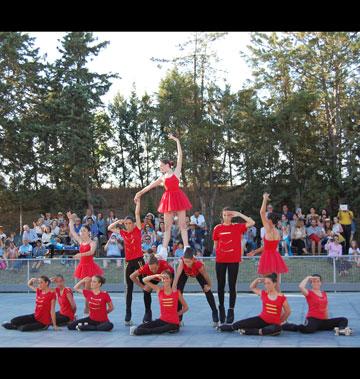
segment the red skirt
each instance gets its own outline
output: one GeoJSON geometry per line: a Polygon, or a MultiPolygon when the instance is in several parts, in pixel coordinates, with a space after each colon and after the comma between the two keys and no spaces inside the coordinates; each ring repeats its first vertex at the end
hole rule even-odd
{"type": "Polygon", "coordinates": [[[176,211],[187,210],[191,209],[192,205],[185,193],[181,190],[176,191],[166,191],[164,192],[159,204],[158,211],[160,213],[164,213],[176,211]]]}
{"type": "Polygon", "coordinates": [[[73,276],[78,279],[82,279],[86,277],[91,277],[95,275],[103,275],[103,271],[95,262],[89,263],[82,263],[80,262],[78,266],[76,268],[73,276]]]}
{"type": "Polygon", "coordinates": [[[278,251],[270,251],[268,250],[263,252],[260,258],[260,260],[258,268],[258,273],[262,275],[273,273],[279,274],[288,272],[288,268],[283,259],[278,251]]]}

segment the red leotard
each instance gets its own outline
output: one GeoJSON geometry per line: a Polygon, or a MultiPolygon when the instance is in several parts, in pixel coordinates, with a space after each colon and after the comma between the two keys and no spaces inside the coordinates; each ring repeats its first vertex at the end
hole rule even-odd
{"type": "Polygon", "coordinates": [[[258,273],[264,275],[271,273],[279,274],[288,272],[288,268],[283,259],[278,251],[277,247],[278,247],[279,240],[267,240],[264,236],[264,249],[261,255],[258,268],[258,273]]]}
{"type": "MultiPolygon", "coordinates": [[[[103,272],[99,266],[95,263],[93,259],[93,255],[91,256],[81,256],[79,265],[76,268],[74,273],[74,277],[78,279],[82,279],[86,277],[91,277],[95,275],[101,275],[104,273],[103,272]]],[[[79,252],[81,253],[85,253],[91,250],[91,245],[89,244],[80,244],[80,247],[79,252]]]]}
{"type": "Polygon", "coordinates": [[[109,295],[106,291],[102,291],[98,294],[96,296],[92,290],[83,290],[83,294],[89,304],[89,315],[90,319],[96,321],[100,322],[104,322],[109,321],[107,313],[107,308],[106,304],[111,302],[111,299],[109,295]]]}
{"type": "Polygon", "coordinates": [[[60,288],[55,289],[59,305],[60,305],[60,314],[61,314],[68,317],[72,322],[74,319],[74,312],[68,299],[67,294],[73,295],[71,288],[65,287],[61,296],[60,288]]]}
{"type": "MultiPolygon", "coordinates": [[[[139,274],[145,277],[148,276],[158,274],[160,274],[166,270],[170,270],[173,274],[174,272],[174,270],[172,266],[170,266],[168,262],[164,260],[159,260],[158,269],[156,273],[154,273],[150,270],[149,265],[148,263],[143,266],[138,270],[139,274]]],[[[157,280],[159,279],[154,279],[157,280]]]]}
{"type": "Polygon", "coordinates": [[[124,240],[125,253],[125,257],[126,261],[130,261],[138,258],[143,257],[142,247],[141,242],[141,231],[136,225],[133,230],[129,232],[123,229],[120,230],[120,233],[124,240]]]}
{"type": "Polygon", "coordinates": [[[280,318],[283,304],[286,300],[286,297],[283,295],[278,295],[276,299],[275,300],[271,300],[268,296],[267,292],[263,290],[262,289],[261,295],[261,299],[263,303],[263,308],[261,313],[259,317],[269,324],[275,324],[280,325],[281,323],[280,318]]]}
{"type": "Polygon", "coordinates": [[[51,304],[52,300],[56,300],[56,296],[54,292],[50,291],[45,294],[38,288],[36,290],[36,300],[35,315],[35,319],[45,325],[49,325],[52,324],[51,315],[51,304]]]}
{"type": "Polygon", "coordinates": [[[229,225],[220,224],[215,227],[213,231],[213,240],[218,242],[216,250],[216,262],[221,263],[236,263],[241,262],[241,243],[242,235],[247,229],[245,223],[233,223],[229,225]]]}
{"type": "Polygon", "coordinates": [[[158,213],[165,213],[175,211],[188,210],[192,208],[192,205],[185,193],[179,188],[179,180],[175,174],[174,174],[168,178],[165,178],[164,183],[165,191],[162,196],[158,209],[158,213]]]}
{"type": "Polygon", "coordinates": [[[184,261],[184,258],[182,257],[183,264],[183,268],[184,272],[187,276],[194,277],[195,277],[199,274],[199,270],[204,266],[203,262],[200,261],[195,258],[193,258],[194,261],[191,267],[187,266],[184,261]]]}
{"type": "Polygon", "coordinates": [[[311,317],[323,320],[323,319],[327,319],[327,312],[328,302],[327,295],[325,291],[322,291],[322,296],[320,297],[313,292],[312,290],[308,290],[308,294],[306,297],[307,302],[309,307],[308,312],[306,316],[306,318],[311,317]]]}
{"type": "Polygon", "coordinates": [[[178,325],[179,324],[179,320],[178,311],[177,309],[178,305],[179,291],[173,292],[169,295],[165,295],[164,289],[161,289],[158,295],[160,306],[160,320],[164,321],[168,323],[176,324],[178,325]]]}

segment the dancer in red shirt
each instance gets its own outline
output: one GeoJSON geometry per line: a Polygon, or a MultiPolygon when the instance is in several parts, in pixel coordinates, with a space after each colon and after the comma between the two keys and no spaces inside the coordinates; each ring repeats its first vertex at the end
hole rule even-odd
{"type": "Polygon", "coordinates": [[[140,335],[159,334],[169,332],[179,332],[179,324],[180,322],[179,317],[188,310],[188,306],[179,290],[173,290],[172,285],[174,276],[172,272],[167,270],[161,274],[151,275],[144,278],[144,283],[157,292],[160,305],[160,318],[156,320],[139,325],[138,327],[134,326],[130,328],[130,335],[140,335]],[[153,280],[162,280],[163,286],[161,287],[156,284],[153,284],[153,280]],[[182,308],[179,312],[177,309],[178,305],[178,301],[182,303],[182,308]]]}
{"type": "Polygon", "coordinates": [[[141,223],[140,208],[141,206],[140,199],[136,199],[135,220],[132,216],[128,216],[124,219],[118,220],[108,226],[108,230],[116,233],[118,230],[117,225],[121,225],[125,226],[125,229],[120,229],[120,234],[122,237],[124,242],[125,256],[125,261],[126,297],[126,304],[125,325],[129,326],[133,324],[131,319],[132,315],[131,307],[132,305],[132,298],[134,282],[130,278],[131,274],[146,264],[144,262],[141,241],[141,223]]]}
{"type": "Polygon", "coordinates": [[[162,197],[157,211],[164,214],[165,230],[161,250],[159,254],[159,258],[166,259],[168,254],[167,252],[171,234],[171,228],[173,224],[175,212],[177,214],[178,220],[178,224],[180,229],[182,240],[184,244],[184,251],[189,247],[188,238],[188,234],[186,222],[186,210],[192,209],[192,205],[184,192],[179,187],[179,183],[182,165],[182,151],[179,139],[170,134],[169,139],[176,141],[178,154],[176,167],[173,171],[173,162],[167,159],[160,160],[160,170],[163,175],[137,193],[134,199],[135,201],[140,198],[143,194],[160,185],[164,185],[165,191],[162,197]]]}
{"type": "MultiPolygon", "coordinates": [[[[90,277],[94,275],[102,275],[103,273],[102,269],[94,262],[93,258],[96,251],[96,242],[91,240],[90,227],[87,225],[83,225],[80,230],[80,235],[77,234],[74,228],[74,223],[76,218],[76,214],[71,214],[71,212],[67,212],[67,216],[69,220],[69,228],[71,237],[78,242],[79,246],[79,253],[73,256],[73,259],[80,259],[80,261],[74,272],[74,277],[78,279],[82,279],[86,277],[90,277]]],[[[85,303],[84,314],[88,314],[89,312],[88,302],[86,300],[85,303]]],[[[89,285],[91,283],[83,282],[84,285],[89,285]]],[[[86,289],[90,289],[90,287],[85,287],[86,289]]]]}
{"type": "MultiPolygon", "coordinates": [[[[212,311],[212,315],[214,326],[217,326],[219,321],[218,311],[216,307],[214,296],[211,290],[211,280],[209,275],[206,270],[204,263],[198,260],[194,256],[194,252],[192,248],[188,248],[181,259],[178,266],[176,276],[174,280],[173,287],[175,289],[179,289],[183,293],[186,282],[189,277],[195,277],[202,289],[205,294],[208,303],[212,311]]],[[[179,303],[178,310],[181,310],[181,303],[179,303]]],[[[182,317],[179,319],[182,320],[182,317]]]]}
{"type": "Polygon", "coordinates": [[[61,326],[65,326],[70,322],[74,321],[75,317],[76,309],[76,304],[74,298],[73,293],[71,288],[65,286],[65,282],[64,278],[61,274],[57,274],[54,278],[51,278],[51,282],[54,282],[56,285],[55,291],[60,308],[60,311],[56,312],[56,319],[57,325],[61,326]]]}
{"type": "Polygon", "coordinates": [[[270,199],[268,193],[264,193],[262,205],[260,210],[260,214],[263,225],[265,229],[264,244],[263,250],[259,261],[258,272],[259,274],[264,275],[275,273],[278,275],[277,287],[277,291],[280,292],[281,274],[288,272],[288,268],[280,254],[278,250],[278,245],[281,238],[279,232],[276,227],[279,217],[273,212],[266,216],[266,207],[267,203],[270,199]]]}
{"type": "Polygon", "coordinates": [[[28,285],[29,288],[36,292],[36,303],[35,312],[32,314],[15,317],[9,322],[2,324],[3,327],[7,329],[14,329],[22,331],[30,331],[46,329],[52,324],[55,331],[59,329],[56,323],[55,307],[56,299],[56,295],[50,288],[50,279],[46,276],[41,276],[39,279],[33,278],[29,280],[28,285]],[[39,286],[35,287],[34,284],[37,280],[39,286]]]}
{"type": "Polygon", "coordinates": [[[89,277],[84,278],[74,286],[74,290],[83,295],[89,304],[89,317],[73,321],[68,327],[69,330],[90,331],[110,331],[113,329],[113,325],[108,318],[108,314],[113,311],[114,307],[109,294],[105,291],[101,291],[101,286],[105,283],[105,279],[102,276],[96,275],[91,278],[89,277]],[[91,290],[83,289],[81,287],[85,282],[90,283],[91,290]]]}
{"type": "Polygon", "coordinates": [[[230,296],[229,303],[229,307],[226,319],[226,323],[231,324],[234,320],[234,310],[236,299],[236,284],[239,267],[243,253],[241,247],[242,234],[246,232],[247,228],[251,227],[256,224],[251,218],[246,216],[239,212],[231,211],[229,207],[225,207],[222,211],[222,215],[223,223],[214,227],[213,234],[214,246],[216,253],[216,273],[218,285],[219,310],[220,316],[220,323],[225,323],[225,316],[224,297],[226,277],[226,272],[228,272],[228,281],[230,296]],[[246,221],[246,223],[232,223],[232,217],[240,217],[246,221]]]}
{"type": "MultiPolygon", "coordinates": [[[[147,263],[142,267],[134,272],[130,275],[130,279],[141,288],[143,289],[144,296],[145,310],[145,314],[143,319],[143,323],[150,322],[152,321],[152,317],[151,304],[152,301],[151,296],[152,289],[147,285],[143,284],[143,278],[150,275],[160,274],[165,271],[169,270],[174,273],[174,269],[169,265],[167,261],[163,260],[157,260],[156,256],[152,255],[147,263]]],[[[157,284],[159,282],[159,278],[152,281],[153,284],[157,284]]]]}
{"type": "Polygon", "coordinates": [[[335,330],[336,335],[342,334],[347,335],[352,335],[352,329],[348,327],[348,319],[344,317],[332,318],[328,318],[328,300],[326,292],[321,290],[322,279],[318,273],[311,276],[307,276],[300,284],[299,287],[302,293],[305,297],[308,304],[308,314],[307,312],[305,323],[301,325],[299,325],[288,323],[282,325],[283,330],[292,331],[299,331],[302,333],[313,333],[320,330],[335,330]],[[305,285],[310,281],[312,289],[307,289],[305,285]]]}
{"type": "Polygon", "coordinates": [[[276,286],[277,278],[277,274],[273,273],[265,276],[265,278],[260,278],[256,279],[251,283],[250,288],[253,292],[261,297],[263,307],[262,312],[258,316],[238,321],[231,325],[225,324],[218,326],[219,331],[232,331],[239,330],[240,334],[253,335],[279,335],[281,331],[281,325],[289,316],[291,312],[290,307],[285,296],[277,291],[276,286]],[[261,290],[256,286],[263,281],[265,290],[261,290]]]}

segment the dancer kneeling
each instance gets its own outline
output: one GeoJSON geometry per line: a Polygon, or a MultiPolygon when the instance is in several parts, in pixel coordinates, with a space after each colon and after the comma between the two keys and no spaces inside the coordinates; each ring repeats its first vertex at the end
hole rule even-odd
{"type": "Polygon", "coordinates": [[[15,317],[9,322],[2,324],[3,327],[7,329],[16,329],[24,332],[29,331],[42,330],[47,329],[49,325],[53,324],[54,330],[58,330],[56,322],[55,310],[56,296],[54,292],[49,288],[50,280],[47,276],[41,276],[39,279],[33,278],[29,280],[28,285],[29,288],[36,292],[36,302],[35,313],[27,315],[15,317]],[[33,286],[36,280],[38,283],[38,287],[33,286]]]}
{"type": "Polygon", "coordinates": [[[345,335],[351,335],[352,331],[348,326],[348,319],[344,317],[334,318],[328,319],[328,301],[326,292],[321,290],[321,277],[318,273],[311,276],[307,276],[300,284],[299,287],[302,293],[305,297],[309,307],[305,322],[304,324],[299,325],[288,323],[282,325],[282,330],[293,331],[299,331],[302,333],[313,333],[320,330],[334,330],[336,335],[342,334],[345,335]],[[306,285],[310,280],[312,289],[306,289],[306,285]]]}
{"type": "Polygon", "coordinates": [[[217,328],[221,331],[232,331],[239,330],[240,334],[253,335],[279,335],[282,329],[281,325],[289,316],[291,312],[290,307],[285,296],[276,290],[277,278],[276,272],[265,276],[265,278],[257,278],[251,283],[250,288],[254,293],[260,296],[263,304],[263,308],[261,314],[258,316],[238,321],[230,325],[224,324],[217,328]],[[265,290],[260,290],[257,286],[260,282],[264,282],[265,290]]]}
{"type": "Polygon", "coordinates": [[[75,317],[76,309],[76,305],[73,294],[71,288],[65,286],[65,282],[64,278],[61,274],[57,274],[54,278],[51,278],[51,282],[54,282],[56,285],[55,291],[59,305],[60,305],[60,311],[56,312],[56,321],[57,325],[62,326],[66,326],[70,322],[74,321],[75,317]]]}
{"type": "Polygon", "coordinates": [[[89,306],[89,317],[77,320],[68,325],[68,330],[93,331],[110,331],[113,329],[113,325],[108,318],[108,313],[112,312],[114,308],[109,294],[105,291],[100,290],[101,286],[105,283],[105,279],[102,276],[96,275],[91,278],[87,277],[82,279],[75,285],[74,290],[82,294],[88,302],[89,306]],[[80,287],[90,282],[91,290],[81,289],[80,287]]]}
{"type": "Polygon", "coordinates": [[[139,325],[138,327],[134,326],[130,328],[130,335],[138,335],[159,334],[169,332],[179,332],[179,317],[188,310],[188,306],[179,290],[173,290],[172,285],[174,276],[172,272],[167,270],[160,274],[152,275],[148,276],[143,279],[144,283],[157,292],[160,305],[160,318],[156,320],[139,325]],[[153,284],[152,280],[160,279],[163,283],[163,287],[153,284]],[[177,309],[179,300],[181,302],[182,308],[179,312],[177,309]]]}

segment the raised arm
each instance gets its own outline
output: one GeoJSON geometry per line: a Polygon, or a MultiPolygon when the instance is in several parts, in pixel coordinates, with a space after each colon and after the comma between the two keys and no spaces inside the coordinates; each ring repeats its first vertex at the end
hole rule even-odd
{"type": "Polygon", "coordinates": [[[266,216],[266,210],[267,202],[270,200],[269,195],[268,193],[264,193],[263,196],[262,207],[261,205],[260,213],[261,219],[266,232],[270,232],[270,226],[268,220],[266,216]]]}
{"type": "Polygon", "coordinates": [[[135,199],[136,206],[135,209],[135,214],[136,224],[139,230],[140,228],[140,231],[142,227],[140,211],[141,205],[140,197],[135,199]]]}
{"type": "Polygon", "coordinates": [[[117,220],[109,225],[107,229],[112,232],[116,233],[117,231],[116,225],[122,225],[124,224],[124,220],[122,219],[118,220],[117,220]]]}
{"type": "Polygon", "coordinates": [[[82,279],[74,286],[74,290],[79,293],[82,294],[83,294],[83,289],[80,287],[86,282],[91,281],[91,278],[90,277],[86,277],[82,279]]]}
{"type": "Polygon", "coordinates": [[[177,138],[171,134],[169,135],[169,139],[173,140],[176,142],[177,146],[177,162],[176,167],[174,171],[174,173],[179,179],[181,174],[183,156],[182,151],[181,145],[179,139],[177,138]]]}
{"type": "Polygon", "coordinates": [[[69,230],[70,236],[80,244],[81,243],[81,239],[79,235],[76,232],[74,228],[74,219],[76,216],[77,215],[73,214],[69,211],[68,213],[67,211],[67,216],[69,220],[69,230]]]}
{"type": "Polygon", "coordinates": [[[232,216],[233,217],[240,217],[246,221],[246,224],[245,224],[247,228],[251,227],[255,225],[255,221],[251,218],[245,215],[240,212],[234,211],[228,211],[232,216]]]}
{"type": "Polygon", "coordinates": [[[313,276],[307,276],[307,277],[303,279],[301,283],[299,284],[299,288],[301,292],[304,296],[308,296],[308,292],[309,293],[307,289],[306,290],[306,286],[308,282],[312,277],[313,276]]]}
{"type": "Polygon", "coordinates": [[[151,284],[151,280],[156,279],[160,279],[162,278],[161,274],[154,274],[156,275],[151,275],[144,278],[143,280],[144,284],[148,285],[149,287],[158,293],[160,291],[160,287],[159,286],[152,283],[151,284]]]}
{"type": "Polygon", "coordinates": [[[265,278],[258,278],[254,280],[250,285],[250,290],[255,293],[255,294],[260,296],[261,294],[261,289],[257,288],[257,285],[265,280],[263,279],[265,278]]]}
{"type": "Polygon", "coordinates": [[[35,278],[31,278],[28,282],[27,284],[30,289],[36,292],[36,290],[37,288],[33,285],[34,283],[37,279],[35,278]]]}

